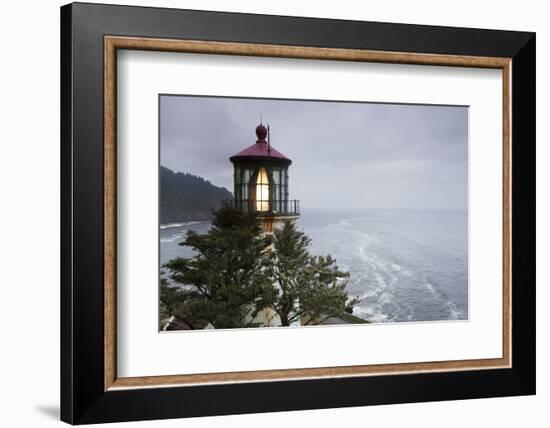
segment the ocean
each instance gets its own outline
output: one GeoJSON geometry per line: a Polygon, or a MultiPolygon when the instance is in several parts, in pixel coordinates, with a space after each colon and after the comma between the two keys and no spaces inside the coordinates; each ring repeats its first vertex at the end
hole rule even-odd
{"type": "MultiPolygon", "coordinates": [[[[354,314],[373,322],[388,322],[462,320],[468,319],[468,211],[418,210],[385,210],[339,211],[305,210],[297,221],[297,227],[311,238],[310,252],[315,255],[330,254],[335,258],[340,269],[350,273],[347,288],[350,296],[358,297],[361,301],[354,307],[354,314]]],[[[186,222],[160,226],[160,260],[162,264],[175,257],[191,257],[191,249],[179,245],[189,229],[204,233],[210,228],[210,222],[186,222]]]]}

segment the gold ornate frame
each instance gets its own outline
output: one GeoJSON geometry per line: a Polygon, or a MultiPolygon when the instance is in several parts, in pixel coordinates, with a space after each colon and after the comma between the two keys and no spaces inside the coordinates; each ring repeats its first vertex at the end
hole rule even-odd
{"type": "Polygon", "coordinates": [[[318,378],[353,377],[375,375],[505,368],[511,367],[511,341],[512,337],[511,300],[511,182],[512,178],[511,167],[511,58],[429,54],[309,47],[222,42],[105,36],[104,41],[104,332],[104,391],[114,389],[264,381],[318,378]],[[117,377],[116,360],[116,250],[116,179],[116,122],[117,49],[181,52],[186,53],[217,54],[328,60],[448,66],[502,69],[503,113],[503,190],[503,287],[502,358],[372,365],[255,371],[121,378],[117,377]]]}

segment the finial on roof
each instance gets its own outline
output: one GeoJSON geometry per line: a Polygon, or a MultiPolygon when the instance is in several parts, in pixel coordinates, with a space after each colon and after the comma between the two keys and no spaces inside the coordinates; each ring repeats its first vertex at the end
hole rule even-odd
{"type": "Polygon", "coordinates": [[[267,129],[261,122],[256,128],[256,133],[258,140],[258,142],[265,142],[265,141],[267,134],[267,129]]]}

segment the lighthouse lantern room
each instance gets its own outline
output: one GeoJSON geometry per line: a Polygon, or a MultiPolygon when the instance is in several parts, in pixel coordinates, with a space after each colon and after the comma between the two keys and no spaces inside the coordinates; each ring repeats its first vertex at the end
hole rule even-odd
{"type": "Polygon", "coordinates": [[[261,221],[264,232],[268,233],[272,232],[274,227],[278,227],[285,221],[295,221],[299,216],[299,200],[289,200],[288,184],[288,169],[292,162],[291,160],[271,146],[269,129],[262,124],[256,127],[257,142],[230,157],[230,161],[234,164],[234,199],[230,201],[224,201],[224,205],[231,205],[238,209],[250,212],[254,212],[261,221]]]}

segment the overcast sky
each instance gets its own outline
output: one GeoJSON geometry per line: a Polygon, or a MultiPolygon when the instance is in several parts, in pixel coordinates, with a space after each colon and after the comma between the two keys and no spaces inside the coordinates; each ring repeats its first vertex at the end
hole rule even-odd
{"type": "Polygon", "coordinates": [[[233,191],[232,175],[233,169],[228,157],[256,142],[255,129],[263,114],[263,123],[270,125],[272,146],[294,161],[289,169],[289,198],[301,200],[301,207],[321,208],[326,206],[351,208],[467,209],[468,157],[468,107],[279,100],[176,96],[161,96],[160,124],[161,164],[175,171],[192,173],[233,191]]]}

